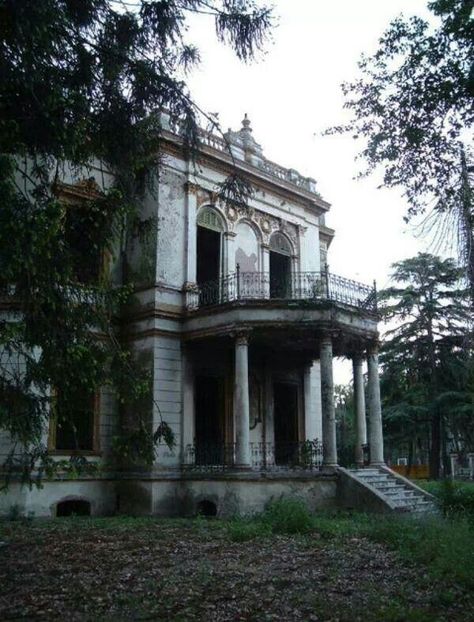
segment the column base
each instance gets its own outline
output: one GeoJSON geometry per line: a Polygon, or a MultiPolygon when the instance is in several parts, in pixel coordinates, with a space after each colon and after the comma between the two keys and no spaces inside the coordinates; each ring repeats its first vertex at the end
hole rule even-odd
{"type": "Polygon", "coordinates": [[[386,466],[385,462],[383,461],[371,461],[369,465],[371,467],[386,466]]]}
{"type": "Polygon", "coordinates": [[[252,470],[252,466],[251,464],[247,464],[244,463],[240,464],[235,464],[232,466],[232,470],[235,471],[248,471],[252,470]]]}

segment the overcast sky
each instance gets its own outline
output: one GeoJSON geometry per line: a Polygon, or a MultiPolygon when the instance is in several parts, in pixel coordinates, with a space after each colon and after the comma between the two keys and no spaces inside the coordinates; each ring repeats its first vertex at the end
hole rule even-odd
{"type": "MultiPolygon", "coordinates": [[[[212,24],[204,17],[197,18],[192,24],[189,36],[200,48],[202,61],[200,68],[192,73],[188,81],[195,99],[206,111],[218,113],[222,128],[239,129],[244,113],[249,114],[255,139],[262,145],[265,157],[316,179],[322,196],[333,205],[325,222],[337,232],[329,254],[330,270],[335,273],[369,283],[376,279],[380,289],[388,284],[391,263],[426,249],[426,241],[415,237],[413,227],[402,222],[407,208],[400,191],[377,189],[381,177],[373,176],[362,181],[353,179],[361,165],[354,160],[359,148],[358,143],[348,136],[322,137],[321,132],[328,127],[346,120],[340,83],[358,76],[357,62],[362,52],[369,53],[375,50],[378,39],[393,18],[400,14],[427,16],[426,0],[339,0],[335,3],[324,0],[275,0],[274,5],[278,23],[266,52],[258,62],[245,65],[238,61],[232,51],[220,44],[211,36],[212,24]]],[[[336,382],[348,381],[348,367],[337,365],[336,382]]]]}

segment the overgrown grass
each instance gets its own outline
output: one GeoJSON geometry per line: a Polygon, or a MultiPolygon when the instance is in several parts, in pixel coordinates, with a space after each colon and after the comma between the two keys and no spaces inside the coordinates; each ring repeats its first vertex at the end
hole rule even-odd
{"type": "Polygon", "coordinates": [[[468,519],[455,515],[448,518],[438,517],[413,518],[406,516],[389,515],[385,516],[358,513],[326,512],[313,515],[309,513],[304,503],[298,500],[283,499],[270,504],[262,514],[246,518],[239,517],[227,523],[227,532],[230,539],[237,542],[269,537],[275,534],[286,534],[291,535],[310,534],[309,543],[313,532],[323,539],[343,540],[354,537],[363,538],[383,544],[396,551],[404,561],[419,565],[425,569],[433,579],[440,580],[446,585],[461,586],[469,590],[474,590],[474,527],[468,519]]]}
{"type": "Polygon", "coordinates": [[[437,498],[441,509],[446,517],[460,517],[474,522],[474,482],[465,482],[453,481],[448,479],[440,481],[429,481],[417,482],[418,485],[432,494],[437,498]]]}
{"type": "Polygon", "coordinates": [[[397,552],[407,562],[417,564],[425,568],[432,577],[452,585],[461,585],[470,590],[474,589],[474,529],[468,520],[461,518],[449,519],[438,517],[419,519],[397,516],[372,516],[360,514],[344,515],[336,514],[316,516],[314,522],[314,528],[324,537],[363,537],[386,545],[397,552]]]}
{"type": "Polygon", "coordinates": [[[274,501],[269,504],[263,513],[250,517],[238,517],[229,523],[228,528],[228,534],[233,541],[240,542],[260,537],[264,537],[274,534],[284,534],[291,535],[309,533],[314,527],[314,518],[308,510],[304,502],[297,499],[287,498],[274,501]]]}
{"type": "MultiPolygon", "coordinates": [[[[203,532],[222,531],[233,543],[270,538],[280,534],[305,538],[309,546],[316,546],[315,535],[321,541],[330,540],[336,545],[352,538],[367,538],[369,547],[371,541],[383,544],[395,551],[405,562],[418,565],[432,580],[441,580],[447,591],[459,587],[474,591],[474,525],[471,520],[454,512],[445,517],[437,516],[418,519],[397,515],[385,516],[343,512],[324,512],[312,515],[302,501],[293,499],[281,499],[270,504],[263,513],[250,517],[240,517],[227,521],[209,521],[205,519],[165,519],[120,517],[106,518],[88,518],[82,517],[52,520],[40,520],[0,521],[0,539],[9,539],[13,532],[27,530],[40,524],[49,530],[56,531],[84,529],[96,529],[119,532],[128,530],[153,531],[153,537],[158,537],[165,525],[178,527],[182,530],[196,530],[203,532]]],[[[460,490],[467,490],[469,495],[474,486],[454,486],[455,494],[460,490]]],[[[442,485],[437,483],[437,487],[442,490],[442,485]]],[[[432,483],[430,492],[434,490],[432,483]]]]}

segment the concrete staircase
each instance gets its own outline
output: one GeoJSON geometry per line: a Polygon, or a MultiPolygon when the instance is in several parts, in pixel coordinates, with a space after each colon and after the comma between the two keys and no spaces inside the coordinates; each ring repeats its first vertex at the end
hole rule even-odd
{"type": "MultiPolygon", "coordinates": [[[[434,497],[414,484],[414,483],[384,466],[344,470],[348,477],[366,488],[367,493],[371,493],[377,500],[377,512],[385,506],[384,511],[391,511],[399,513],[409,513],[415,516],[433,515],[438,512],[434,497]]],[[[367,511],[372,511],[369,506],[367,511]]]]}

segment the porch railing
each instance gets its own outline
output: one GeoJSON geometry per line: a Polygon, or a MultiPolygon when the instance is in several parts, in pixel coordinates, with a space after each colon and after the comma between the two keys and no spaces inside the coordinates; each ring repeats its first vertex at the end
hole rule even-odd
{"type": "Polygon", "coordinates": [[[333,301],[373,313],[377,313],[377,295],[375,283],[372,287],[331,273],[327,271],[317,272],[294,272],[290,274],[276,277],[267,272],[243,272],[237,268],[235,272],[219,279],[200,284],[186,292],[186,305],[189,310],[194,310],[235,301],[275,300],[286,301],[333,301]]]}
{"type": "MultiPolygon", "coordinates": [[[[250,468],[255,471],[318,470],[322,463],[322,443],[316,440],[293,443],[278,443],[254,442],[250,443],[250,468]]],[[[196,472],[220,472],[233,469],[235,465],[235,443],[229,444],[190,444],[185,447],[182,465],[183,469],[196,472]]]]}

